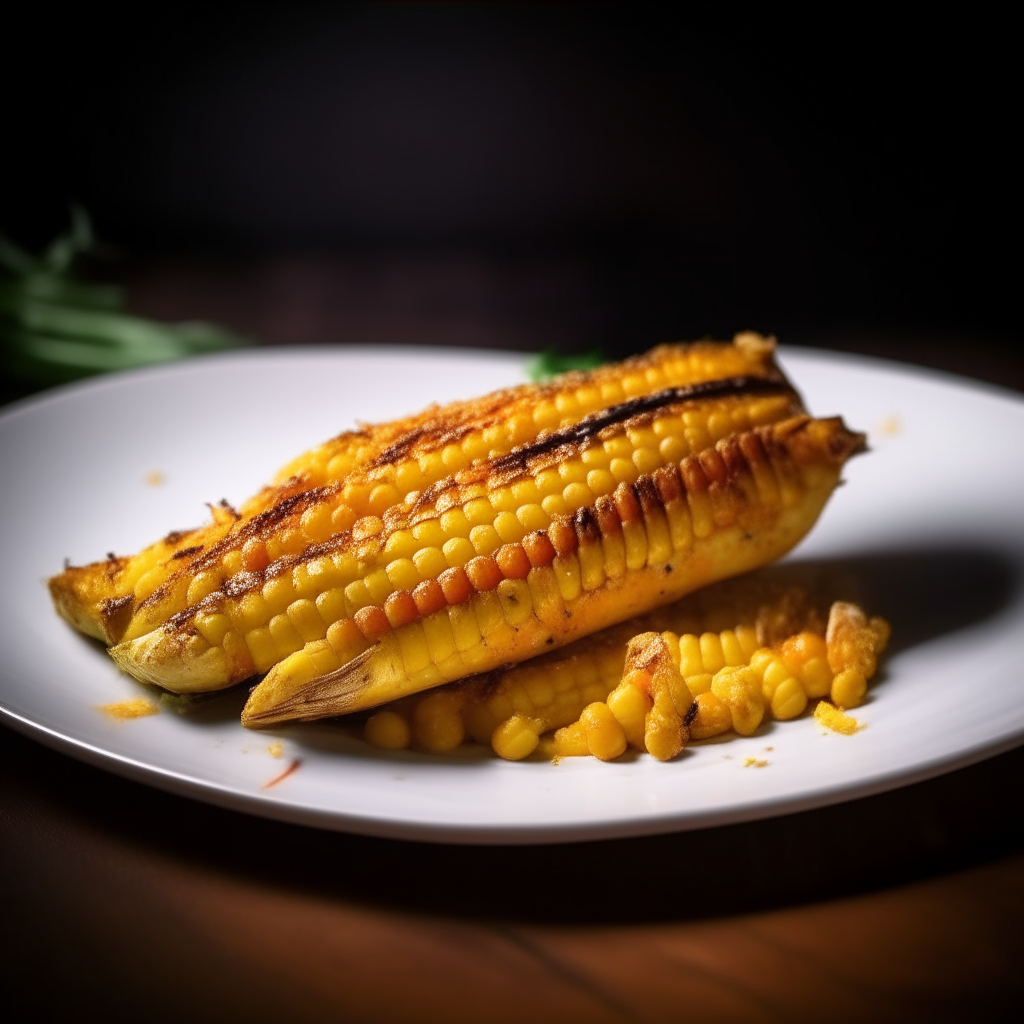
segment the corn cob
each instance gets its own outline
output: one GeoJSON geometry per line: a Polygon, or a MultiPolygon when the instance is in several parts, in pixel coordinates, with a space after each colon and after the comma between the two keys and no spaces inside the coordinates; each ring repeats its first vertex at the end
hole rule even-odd
{"type": "MultiPolygon", "coordinates": [[[[353,529],[359,522],[364,528],[407,495],[422,492],[483,459],[493,459],[609,405],[664,389],[737,375],[782,380],[772,361],[773,341],[750,333],[738,336],[732,347],[707,343],[665,346],[616,367],[603,367],[588,374],[570,373],[547,385],[507,389],[478,400],[431,408],[410,419],[348,431],[299,457],[281,471],[274,482],[236,512],[225,503],[213,508],[214,522],[198,530],[177,531],[131,558],[110,556],[103,562],[69,569],[49,582],[57,609],[73,626],[110,644],[122,641],[139,606],[149,603],[142,619],[148,623],[161,622],[179,609],[181,581],[200,572],[204,581],[193,589],[217,591],[241,571],[259,571],[282,556],[300,556],[330,536],[353,529]]],[[[800,410],[795,399],[767,397],[749,409],[754,425],[800,410]]],[[[654,447],[669,457],[682,447],[678,437],[663,434],[655,423],[654,447]]],[[[708,442],[703,422],[688,424],[683,440],[695,449],[708,442]]],[[[546,495],[549,507],[557,504],[553,495],[546,495]]]]}
{"type": "MultiPolygon", "coordinates": [[[[246,711],[249,724],[355,709],[531,654],[714,578],[758,564],[790,546],[810,525],[838,477],[839,465],[862,441],[835,421],[810,421],[770,360],[771,344],[747,337],[730,346],[670,346],[625,364],[430,412],[412,420],[344,435],[289,467],[287,476],[228,523],[215,524],[209,544],[143,553],[159,564],[141,573],[104,637],[122,640],[111,653],[131,674],[175,690],[214,689],[271,669],[246,711]],[[343,667],[347,676],[340,695],[325,693],[343,667]],[[366,469],[350,470],[345,460],[353,451],[366,469]],[[603,411],[600,405],[621,397],[629,401],[603,411]],[[318,691],[299,695],[316,678],[318,691]],[[716,373],[747,372],[719,381],[716,373]]],[[[50,582],[59,608],[75,623],[75,584],[68,572],[50,582]]],[[[92,576],[110,575],[108,563],[99,563],[92,576]]]]}
{"type": "Polygon", "coordinates": [[[591,754],[609,761],[631,746],[663,760],[676,756],[689,739],[703,739],[733,730],[746,736],[754,732],[766,714],[783,721],[799,716],[811,700],[829,695],[837,705],[851,697],[844,673],[857,670],[867,682],[888,639],[888,624],[879,618],[868,621],[856,604],[832,602],[827,628],[811,586],[770,583],[746,577],[707,590],[517,666],[396,702],[375,713],[365,724],[367,741],[390,750],[414,745],[433,754],[451,751],[467,737],[490,746],[502,757],[516,761],[538,750],[553,757],[591,754]]]}

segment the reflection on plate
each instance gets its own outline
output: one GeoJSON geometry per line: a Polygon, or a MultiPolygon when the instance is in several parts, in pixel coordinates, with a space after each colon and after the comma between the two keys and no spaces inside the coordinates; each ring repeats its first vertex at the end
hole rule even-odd
{"type": "Polygon", "coordinates": [[[810,718],[766,725],[754,737],[692,745],[677,761],[663,765],[644,755],[607,765],[588,758],[510,764],[472,750],[447,758],[372,750],[344,725],[323,723],[252,734],[237,723],[244,693],[218,695],[183,716],[164,705],[162,713],[124,720],[96,708],[153,694],[118,671],[99,646],[74,633],[53,613],[43,581],[63,564],[136,549],[165,532],[202,521],[205,501],[242,501],[293,455],[360,420],[387,420],[434,402],[474,395],[524,379],[522,357],[477,353],[350,349],[335,351],[272,351],[213,357],[75,386],[21,405],[0,417],[1,540],[5,582],[0,594],[0,707],[8,723],[76,757],[154,785],[240,810],[320,826],[394,837],[463,842],[539,842],[644,834],[733,822],[831,803],[905,784],[999,752],[1024,741],[1024,671],[1020,658],[1024,621],[1024,456],[1024,402],[996,391],[878,361],[785,349],[781,359],[816,415],[843,414],[850,425],[869,432],[872,454],[854,461],[821,521],[792,559],[817,563],[856,581],[868,605],[894,624],[894,644],[859,718],[868,727],[850,737],[827,733],[810,718]]]}

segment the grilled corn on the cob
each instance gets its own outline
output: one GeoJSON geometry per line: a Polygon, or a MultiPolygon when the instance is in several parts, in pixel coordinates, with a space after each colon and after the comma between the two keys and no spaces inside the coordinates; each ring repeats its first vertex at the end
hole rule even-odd
{"type": "Polygon", "coordinates": [[[771,360],[772,342],[744,335],[731,345],[667,346],[619,366],[566,375],[548,385],[523,387],[344,435],[298,459],[239,513],[224,509],[212,527],[156,545],[133,558],[70,570],[50,582],[58,609],[74,624],[115,644],[110,653],[132,675],[179,692],[214,689],[266,672],[242,718],[250,726],[331,715],[370,706],[550,649],[713,581],[754,567],[781,555],[809,529],[833,489],[844,460],[864,443],[836,420],[812,420],[771,360]]]}

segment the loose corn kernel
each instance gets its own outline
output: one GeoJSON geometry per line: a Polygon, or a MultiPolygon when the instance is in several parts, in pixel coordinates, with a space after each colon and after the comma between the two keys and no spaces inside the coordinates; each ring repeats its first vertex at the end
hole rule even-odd
{"type": "Polygon", "coordinates": [[[364,738],[374,746],[387,750],[399,750],[407,748],[411,742],[412,735],[408,722],[400,715],[393,711],[383,710],[373,715],[367,720],[364,731],[364,738]]]}
{"type": "Polygon", "coordinates": [[[435,753],[444,753],[455,749],[463,740],[465,733],[457,697],[451,693],[442,691],[430,694],[416,704],[413,717],[413,734],[416,742],[429,751],[435,753]]]}
{"type": "Polygon", "coordinates": [[[514,714],[501,723],[494,731],[491,737],[492,748],[501,757],[507,760],[520,760],[530,755],[537,747],[539,740],[539,731],[533,719],[524,714],[514,714]]]}

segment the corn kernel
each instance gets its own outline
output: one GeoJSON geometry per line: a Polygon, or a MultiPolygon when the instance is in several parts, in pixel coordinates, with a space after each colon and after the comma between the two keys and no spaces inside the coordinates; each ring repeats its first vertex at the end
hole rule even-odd
{"type": "Polygon", "coordinates": [[[268,625],[269,631],[277,648],[278,658],[282,658],[302,648],[304,644],[304,640],[286,614],[278,614],[271,618],[268,625]]]}
{"type": "Polygon", "coordinates": [[[209,571],[201,571],[190,581],[187,592],[187,601],[190,606],[197,604],[210,594],[218,590],[220,584],[216,573],[209,571]]]}
{"type": "Polygon", "coordinates": [[[468,537],[471,528],[461,507],[444,512],[440,517],[440,524],[446,538],[463,538],[468,537]]]}
{"type": "Polygon", "coordinates": [[[417,742],[427,750],[434,753],[445,753],[455,749],[463,740],[465,733],[457,700],[454,695],[448,692],[437,692],[428,695],[417,703],[413,715],[413,733],[417,742]]]}
{"type": "Polygon", "coordinates": [[[371,716],[367,721],[364,731],[364,736],[367,741],[378,748],[389,750],[399,750],[407,748],[411,741],[411,730],[405,719],[393,711],[383,710],[371,716]]]}
{"type": "MultiPolygon", "coordinates": [[[[303,514],[300,521],[301,529],[307,541],[311,544],[321,543],[333,534],[332,518],[333,510],[327,503],[322,502],[309,507],[303,514]]],[[[245,551],[243,547],[243,562],[245,559],[245,551]]]]}
{"type": "Polygon", "coordinates": [[[447,565],[453,567],[461,567],[472,558],[476,556],[476,552],[471,542],[466,537],[453,537],[444,544],[442,548],[447,565]]]}
{"type": "Polygon", "coordinates": [[[587,745],[591,754],[601,760],[607,761],[619,756],[625,751],[627,744],[625,733],[607,705],[601,702],[593,702],[585,708],[580,718],[585,730],[587,745]]]}
{"type": "Polygon", "coordinates": [[[521,540],[525,534],[525,528],[517,515],[509,511],[504,511],[497,514],[494,521],[494,529],[501,543],[513,543],[521,540]]]}
{"type": "Polygon", "coordinates": [[[491,738],[492,747],[497,754],[506,760],[520,760],[530,755],[536,749],[539,739],[539,733],[536,723],[528,716],[516,714],[503,721],[494,731],[491,738]]]}

